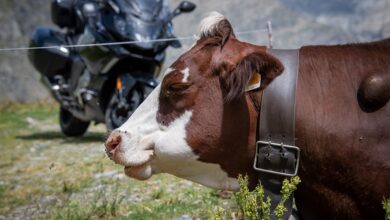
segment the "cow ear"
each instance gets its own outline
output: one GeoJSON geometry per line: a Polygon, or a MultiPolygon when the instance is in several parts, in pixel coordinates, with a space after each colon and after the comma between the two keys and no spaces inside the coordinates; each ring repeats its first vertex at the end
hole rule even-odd
{"type": "Polygon", "coordinates": [[[281,62],[277,59],[271,55],[267,54],[264,52],[255,52],[257,53],[252,53],[242,58],[232,71],[222,71],[222,74],[220,74],[220,80],[223,87],[225,91],[225,101],[229,102],[243,96],[246,90],[260,89],[264,89],[274,78],[281,74],[284,68],[281,62]]]}

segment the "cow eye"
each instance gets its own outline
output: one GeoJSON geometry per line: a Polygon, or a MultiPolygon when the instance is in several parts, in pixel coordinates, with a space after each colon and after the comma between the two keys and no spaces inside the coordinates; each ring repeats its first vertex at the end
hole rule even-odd
{"type": "Polygon", "coordinates": [[[171,92],[180,92],[186,90],[190,85],[191,84],[181,83],[176,83],[178,84],[173,84],[168,87],[168,90],[171,92]]]}

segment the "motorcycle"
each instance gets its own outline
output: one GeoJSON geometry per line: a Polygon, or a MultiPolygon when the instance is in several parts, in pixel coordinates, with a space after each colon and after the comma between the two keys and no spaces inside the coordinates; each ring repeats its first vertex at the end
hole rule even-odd
{"type": "Polygon", "coordinates": [[[81,136],[86,132],[91,121],[98,123],[105,123],[108,130],[112,130],[123,124],[134,111],[157,85],[157,79],[165,57],[165,51],[169,45],[176,48],[181,47],[180,42],[173,33],[172,19],[180,14],[193,11],[196,5],[188,1],[181,2],[172,12],[163,0],[53,0],[51,4],[51,13],[52,21],[62,29],[62,31],[40,27],[33,32],[29,45],[36,48],[28,52],[29,60],[42,76],[42,80],[49,89],[54,97],[60,104],[59,122],[62,132],[68,136],[81,136]],[[167,41],[157,41],[162,38],[171,40],[167,41]],[[117,42],[129,42],[125,44],[118,44],[117,42]]]}

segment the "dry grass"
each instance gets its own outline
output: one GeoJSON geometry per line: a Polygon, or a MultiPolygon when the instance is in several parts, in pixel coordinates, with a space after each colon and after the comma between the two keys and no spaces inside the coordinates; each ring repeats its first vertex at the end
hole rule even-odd
{"type": "Polygon", "coordinates": [[[213,208],[218,206],[228,209],[232,206],[232,200],[226,200],[220,199],[215,191],[196,184],[167,175],[158,175],[145,182],[138,181],[125,177],[121,167],[114,164],[105,156],[103,148],[105,129],[103,125],[91,127],[87,135],[81,138],[66,138],[60,133],[57,121],[58,108],[51,104],[35,104],[33,105],[9,105],[1,107],[0,112],[0,218],[39,219],[148,219],[209,218],[213,208]]]}

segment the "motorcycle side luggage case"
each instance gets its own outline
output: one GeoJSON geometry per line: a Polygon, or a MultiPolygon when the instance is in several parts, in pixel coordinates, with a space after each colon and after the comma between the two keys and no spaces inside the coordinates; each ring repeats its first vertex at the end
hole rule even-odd
{"type": "Polygon", "coordinates": [[[59,32],[46,28],[37,28],[33,33],[30,43],[30,47],[44,47],[59,46],[54,48],[37,49],[29,50],[28,55],[30,61],[35,68],[42,74],[48,77],[52,76],[56,74],[64,74],[66,69],[71,63],[69,51],[67,48],[61,47],[61,45],[65,45],[65,40],[63,35],[59,32]]]}
{"type": "Polygon", "coordinates": [[[76,15],[73,5],[74,7],[74,0],[52,0],[51,7],[51,17],[53,22],[57,25],[62,28],[66,27],[70,28],[75,27],[77,23],[76,15]]]}

